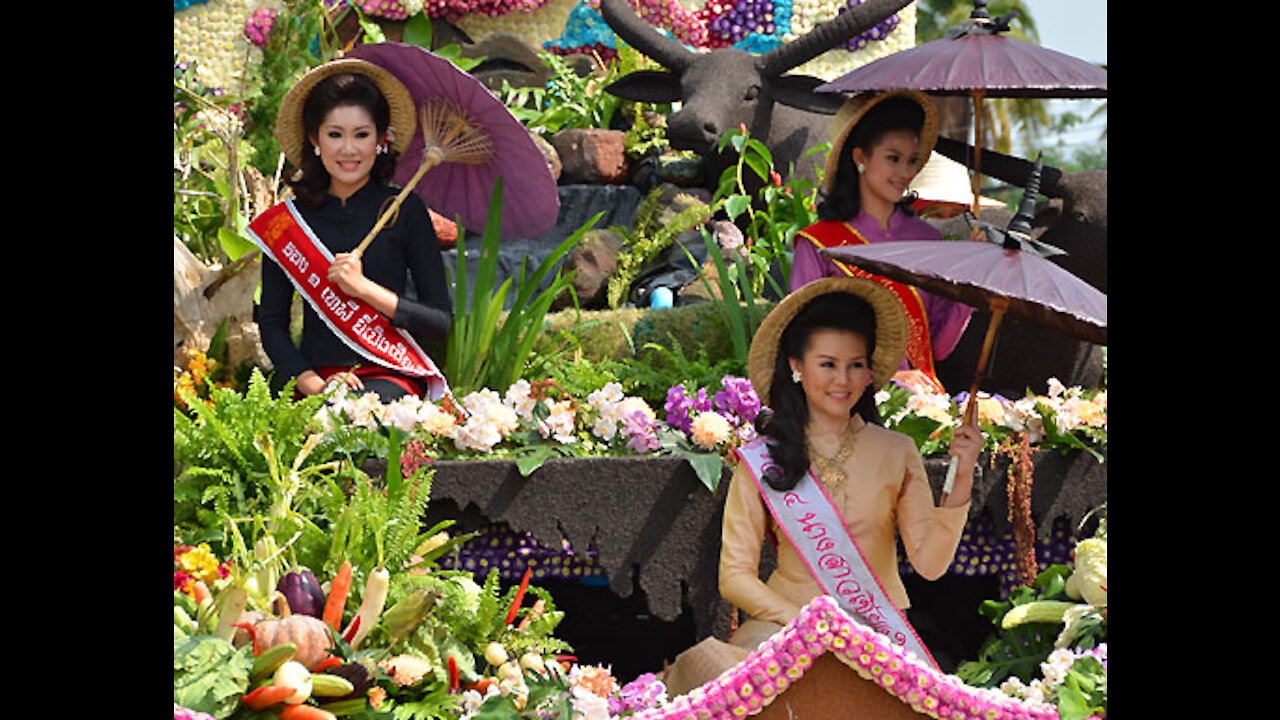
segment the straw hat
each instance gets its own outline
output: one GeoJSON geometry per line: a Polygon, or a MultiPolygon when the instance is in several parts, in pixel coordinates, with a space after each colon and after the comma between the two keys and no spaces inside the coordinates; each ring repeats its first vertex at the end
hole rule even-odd
{"type": "MultiPolygon", "coordinates": [[[[949,203],[970,206],[974,200],[967,169],[959,163],[934,151],[928,161],[910,184],[910,189],[916,192],[920,200],[932,202],[949,203]]],[[[982,208],[1004,208],[1006,203],[996,199],[980,195],[979,200],[982,208]]]]}
{"type": "Polygon", "coordinates": [[[860,94],[847,100],[832,120],[829,131],[832,145],[827,157],[824,176],[824,190],[830,192],[834,183],[839,160],[845,151],[845,142],[852,130],[871,108],[889,98],[904,98],[916,102],[923,110],[925,115],[920,134],[920,157],[929,158],[936,143],[938,132],[938,116],[935,104],[921,91],[903,89],[874,94],[860,94]]]}
{"type": "Polygon", "coordinates": [[[375,84],[386,99],[390,109],[390,126],[393,130],[392,150],[403,154],[414,134],[417,120],[414,102],[407,88],[390,72],[370,62],[353,58],[344,58],[331,61],[312,69],[287,92],[282,101],[276,119],[275,136],[288,161],[295,167],[301,167],[301,156],[306,136],[303,119],[303,109],[312,89],[323,79],[341,73],[358,73],[366,76],[375,84]]]}
{"type": "Polygon", "coordinates": [[[875,314],[876,324],[875,348],[871,360],[873,372],[873,386],[877,389],[884,386],[900,366],[905,354],[909,333],[908,321],[901,302],[888,288],[872,280],[850,277],[827,277],[807,283],[785,297],[761,323],[753,338],[748,357],[748,375],[757,394],[765,404],[770,404],[769,393],[782,334],[797,314],[812,300],[821,295],[837,292],[849,293],[862,298],[870,304],[875,314]]]}

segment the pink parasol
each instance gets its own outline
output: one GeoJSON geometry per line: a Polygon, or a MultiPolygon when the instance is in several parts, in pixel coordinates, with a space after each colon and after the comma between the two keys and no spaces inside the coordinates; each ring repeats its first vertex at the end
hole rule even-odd
{"type": "Polygon", "coordinates": [[[380,66],[394,75],[407,88],[419,110],[418,133],[408,145],[393,176],[404,190],[357,249],[360,254],[393,214],[408,191],[415,190],[432,209],[451,220],[458,215],[466,228],[484,228],[494,181],[500,177],[520,191],[505,193],[502,211],[502,236],[507,237],[536,237],[554,225],[559,211],[559,199],[555,181],[545,159],[525,128],[483,84],[447,60],[417,46],[393,42],[361,44],[345,55],[380,66]]]}
{"type": "MultiPolygon", "coordinates": [[[[986,370],[998,327],[1005,316],[1105,346],[1107,339],[1107,295],[1045,258],[1065,252],[1030,238],[1031,219],[1043,162],[1037,158],[1019,210],[1006,231],[984,223],[985,238],[973,241],[906,241],[827,248],[821,251],[832,258],[963,303],[992,312],[966,406],[963,424],[971,424],[976,413],[978,385],[986,370]]],[[[951,489],[956,465],[953,458],[944,487],[944,497],[951,489]]]]}
{"type": "Polygon", "coordinates": [[[979,158],[981,110],[984,97],[1065,98],[1107,98],[1107,71],[1078,58],[1004,35],[1011,15],[991,20],[987,12],[985,0],[976,0],[969,21],[949,31],[949,36],[879,58],[817,88],[817,92],[879,92],[896,89],[916,89],[932,95],[973,97],[975,107],[974,174],[973,180],[974,212],[979,215],[979,158]]]}

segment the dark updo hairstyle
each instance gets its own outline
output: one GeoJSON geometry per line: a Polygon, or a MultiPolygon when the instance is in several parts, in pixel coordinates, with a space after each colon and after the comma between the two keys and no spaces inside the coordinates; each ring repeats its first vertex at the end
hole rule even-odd
{"type": "MultiPolygon", "coordinates": [[[[301,177],[288,182],[301,202],[312,207],[319,207],[327,196],[330,184],[330,176],[316,152],[310,138],[318,134],[320,125],[333,109],[342,106],[353,106],[365,109],[373,118],[379,138],[385,133],[390,123],[390,108],[386,99],[372,80],[362,74],[345,72],[333,75],[318,82],[308,96],[303,108],[302,118],[305,131],[301,151],[301,177]]],[[[388,146],[387,152],[376,156],[371,173],[371,181],[384,185],[390,182],[395,168],[398,154],[388,146]]]]}
{"type": "MultiPolygon", "coordinates": [[[[860,210],[859,174],[852,159],[852,149],[857,146],[870,156],[873,147],[877,145],[886,133],[899,130],[908,130],[919,136],[925,123],[925,111],[918,103],[906,98],[888,98],[871,108],[852,130],[842,146],[830,151],[839,153],[836,175],[830,191],[824,193],[816,208],[819,219],[833,221],[847,220],[857,215],[860,210]]],[[[914,198],[914,193],[909,193],[898,203],[898,207],[909,214],[913,214],[909,207],[914,198]]]]}
{"type": "MultiPolygon", "coordinates": [[[[864,298],[844,292],[833,292],[816,297],[797,313],[781,335],[769,391],[769,412],[762,412],[756,419],[757,430],[767,441],[771,457],[781,468],[781,472],[766,472],[764,479],[776,490],[784,491],[792,489],[810,466],[807,448],[805,427],[809,417],[807,402],[803,387],[792,380],[789,358],[801,359],[808,348],[813,334],[820,330],[850,331],[866,340],[868,363],[875,350],[876,319],[874,310],[864,298]]],[[[868,423],[878,425],[882,424],[873,393],[868,387],[850,413],[859,415],[868,423]]]]}

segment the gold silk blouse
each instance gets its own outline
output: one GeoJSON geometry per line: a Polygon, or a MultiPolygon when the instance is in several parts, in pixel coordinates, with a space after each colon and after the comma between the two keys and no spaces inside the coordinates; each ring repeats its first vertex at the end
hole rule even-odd
{"type": "MultiPolygon", "coordinates": [[[[898,572],[896,534],[900,532],[909,562],[922,577],[934,581],[951,565],[965,523],[970,504],[952,508],[936,508],[921,457],[910,436],[869,424],[859,432],[856,447],[845,464],[847,479],[832,495],[856,542],[895,606],[904,610],[911,603],[898,572]]],[[[822,591],[794,547],[776,525],[744,463],[739,463],[732,476],[725,503],[718,585],[723,598],[758,620],[786,624],[798,614],[799,610],[822,591]],[[777,568],[765,583],[759,580],[759,557],[766,530],[777,539],[777,568]]]]}

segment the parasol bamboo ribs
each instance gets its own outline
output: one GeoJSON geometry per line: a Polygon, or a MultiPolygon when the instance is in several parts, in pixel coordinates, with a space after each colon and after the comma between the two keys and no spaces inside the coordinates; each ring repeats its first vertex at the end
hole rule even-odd
{"type": "MultiPolygon", "coordinates": [[[[1008,298],[997,298],[992,301],[992,313],[980,353],[977,368],[969,392],[961,425],[973,424],[977,409],[977,397],[980,380],[985,373],[998,328],[1009,305],[1008,298]]],[[[959,460],[953,456],[950,460],[940,499],[940,506],[945,504],[953,488],[959,460]]]]}
{"type": "Polygon", "coordinates": [[[419,123],[424,141],[424,150],[421,164],[363,240],[352,252],[356,257],[360,257],[380,231],[395,217],[402,202],[426,173],[443,162],[452,162],[468,164],[482,164],[489,161],[493,152],[493,144],[483,127],[471,123],[462,110],[450,102],[428,102],[419,107],[419,123]]]}

